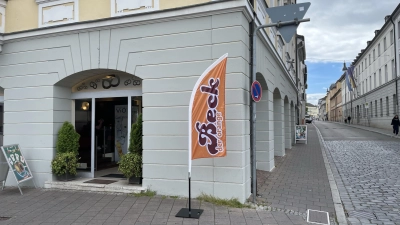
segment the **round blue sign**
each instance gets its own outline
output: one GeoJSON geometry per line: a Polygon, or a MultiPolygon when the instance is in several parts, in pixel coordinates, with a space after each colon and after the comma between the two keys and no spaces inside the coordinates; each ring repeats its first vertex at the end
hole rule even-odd
{"type": "Polygon", "coordinates": [[[251,90],[252,98],[255,102],[259,102],[261,100],[262,94],[262,89],[261,85],[258,81],[254,81],[252,84],[251,90]]]}

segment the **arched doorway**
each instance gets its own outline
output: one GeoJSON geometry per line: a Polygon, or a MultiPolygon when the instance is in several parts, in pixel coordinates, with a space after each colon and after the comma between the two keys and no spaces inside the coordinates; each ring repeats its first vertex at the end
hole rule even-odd
{"type": "Polygon", "coordinates": [[[274,162],[274,152],[273,148],[270,144],[273,140],[270,134],[273,133],[273,121],[270,120],[271,111],[270,102],[272,101],[271,96],[272,96],[269,92],[268,86],[264,77],[261,73],[257,73],[257,81],[259,81],[262,87],[262,99],[257,103],[256,112],[256,124],[257,122],[256,131],[256,150],[257,170],[270,171],[275,167],[274,162]]]}
{"type": "Polygon", "coordinates": [[[284,115],[285,139],[285,148],[290,149],[291,149],[292,145],[291,144],[291,131],[290,120],[291,122],[290,113],[290,107],[289,100],[287,96],[285,96],[284,101],[284,115]]]}
{"type": "Polygon", "coordinates": [[[275,88],[274,92],[273,93],[273,109],[274,117],[273,115],[274,121],[274,155],[277,156],[284,156],[285,154],[285,146],[284,119],[284,101],[281,96],[280,92],[278,88],[275,88]]]}
{"type": "MultiPolygon", "coordinates": [[[[71,75],[55,84],[54,88],[55,94],[59,98],[55,104],[63,104],[70,101],[70,109],[69,113],[58,114],[60,112],[55,111],[58,117],[63,116],[62,120],[71,122],[75,127],[76,131],[80,134],[79,163],[78,171],[80,176],[85,177],[94,177],[118,173],[117,168],[117,163],[122,155],[127,153],[131,126],[142,112],[142,79],[130,74],[120,71],[103,69],[105,70],[90,70],[81,72],[71,75]]],[[[61,124],[55,124],[57,131],[61,124]]],[[[67,105],[62,108],[67,111],[67,105]]]]}

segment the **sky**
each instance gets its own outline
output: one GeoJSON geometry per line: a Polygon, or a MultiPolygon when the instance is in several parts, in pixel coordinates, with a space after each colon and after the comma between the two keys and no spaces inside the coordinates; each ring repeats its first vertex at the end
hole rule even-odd
{"type": "Polygon", "coordinates": [[[391,14],[400,2],[397,0],[385,0],[381,1],[371,0],[298,0],[297,3],[311,2],[311,5],[304,18],[310,18],[310,22],[305,22],[300,24],[297,30],[299,35],[304,35],[306,47],[306,61],[308,76],[307,102],[313,104],[317,104],[318,100],[326,95],[327,88],[338,80],[342,74],[343,62],[345,62],[348,67],[355,58],[367,45],[367,41],[372,40],[374,36],[374,31],[379,29],[385,24],[384,17],[391,14]]]}

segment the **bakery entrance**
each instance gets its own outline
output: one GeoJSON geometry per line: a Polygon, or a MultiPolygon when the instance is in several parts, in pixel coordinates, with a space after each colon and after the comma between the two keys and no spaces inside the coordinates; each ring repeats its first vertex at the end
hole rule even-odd
{"type": "Polygon", "coordinates": [[[119,97],[80,99],[75,99],[75,125],[76,131],[80,134],[79,163],[78,171],[93,174],[91,177],[108,176],[118,176],[118,162],[122,155],[126,154],[128,149],[130,126],[137,121],[138,116],[141,112],[142,96],[119,97]]]}
{"type": "Polygon", "coordinates": [[[79,145],[78,177],[85,177],[89,178],[102,177],[122,178],[122,174],[118,170],[118,163],[122,155],[127,154],[129,140],[129,136],[132,124],[135,123],[138,117],[142,112],[142,94],[141,79],[132,75],[121,72],[115,72],[93,76],[75,84],[72,88],[71,98],[72,100],[72,107],[71,120],[80,136],[79,145]]]}

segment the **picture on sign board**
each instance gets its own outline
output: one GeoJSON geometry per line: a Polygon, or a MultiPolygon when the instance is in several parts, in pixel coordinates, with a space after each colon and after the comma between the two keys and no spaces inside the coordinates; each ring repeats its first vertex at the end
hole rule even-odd
{"type": "Polygon", "coordinates": [[[32,178],[32,174],[30,170],[24,157],[23,156],[21,151],[18,145],[10,145],[8,146],[3,146],[2,149],[5,157],[6,157],[11,170],[12,170],[18,182],[19,183],[28,179],[32,178]]]}
{"type": "Polygon", "coordinates": [[[296,140],[307,140],[307,126],[303,125],[296,125],[296,130],[295,134],[296,136],[296,140]]]}

